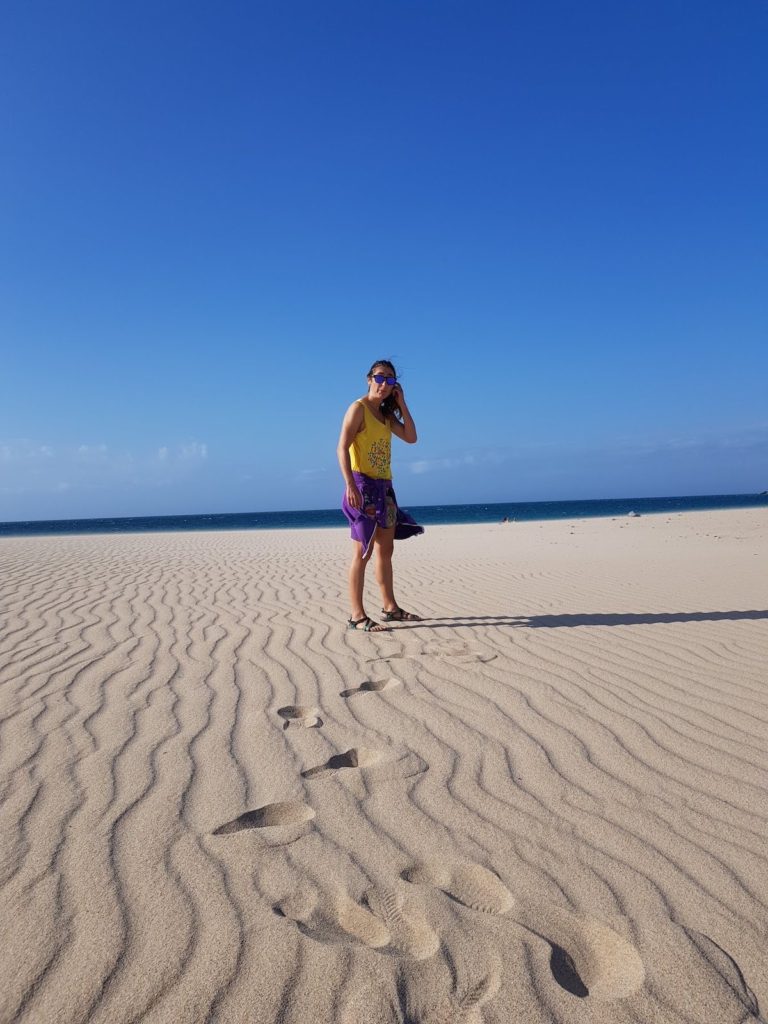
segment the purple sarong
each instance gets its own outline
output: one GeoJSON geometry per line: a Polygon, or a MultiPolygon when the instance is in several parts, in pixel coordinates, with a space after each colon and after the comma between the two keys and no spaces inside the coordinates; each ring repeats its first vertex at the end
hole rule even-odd
{"type": "Polygon", "coordinates": [[[363,499],[361,508],[354,508],[348,504],[345,490],[342,503],[342,509],[350,525],[352,539],[362,543],[362,557],[368,554],[377,527],[387,528],[392,525],[388,520],[388,497],[395,508],[394,537],[399,540],[424,533],[424,529],[407,513],[398,506],[391,480],[372,478],[360,473],[353,472],[353,477],[363,499]]]}

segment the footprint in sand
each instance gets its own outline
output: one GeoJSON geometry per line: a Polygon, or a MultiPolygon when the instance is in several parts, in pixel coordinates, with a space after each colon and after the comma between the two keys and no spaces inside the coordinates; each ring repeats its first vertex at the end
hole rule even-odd
{"type": "Polygon", "coordinates": [[[595,1000],[606,1001],[626,998],[639,989],[644,982],[645,974],[644,966],[636,949],[616,931],[596,920],[557,909],[537,907],[529,909],[520,922],[530,931],[546,940],[551,948],[550,967],[554,980],[564,989],[574,995],[595,1000]]]}
{"type": "Polygon", "coordinates": [[[377,692],[381,692],[393,689],[402,685],[401,681],[394,676],[385,680],[371,680],[365,681],[356,687],[341,691],[340,696],[345,698],[349,698],[360,693],[377,692]]]}
{"type": "Polygon", "coordinates": [[[574,995],[599,1000],[613,1000],[628,997],[643,984],[645,973],[642,961],[636,949],[613,929],[593,919],[579,916],[556,908],[536,906],[519,907],[512,894],[494,873],[477,864],[444,865],[438,862],[417,863],[404,872],[403,878],[413,884],[432,885],[466,907],[489,914],[504,915],[515,909],[514,919],[533,933],[546,940],[551,948],[550,967],[554,980],[564,989],[574,995]]]}
{"type": "Polygon", "coordinates": [[[346,769],[354,769],[363,774],[371,781],[381,782],[408,778],[424,773],[429,767],[426,761],[411,751],[407,750],[398,751],[391,749],[386,752],[363,747],[354,747],[342,753],[331,756],[325,763],[301,771],[302,778],[312,779],[322,776],[335,774],[346,769]]]}
{"type": "Polygon", "coordinates": [[[328,773],[348,768],[355,769],[364,769],[380,763],[384,757],[380,751],[360,747],[350,749],[343,753],[334,755],[324,763],[313,768],[308,769],[301,772],[302,777],[309,779],[328,773]]]}
{"type": "Polygon", "coordinates": [[[494,873],[478,864],[472,863],[447,866],[437,862],[422,862],[412,866],[403,873],[403,878],[413,884],[430,885],[441,890],[458,902],[474,910],[490,914],[505,914],[511,909],[515,901],[511,893],[494,873]]]}
{"type": "Polygon", "coordinates": [[[486,663],[495,659],[497,655],[481,648],[477,648],[458,640],[436,641],[426,644],[422,649],[420,653],[425,656],[437,657],[460,664],[481,663],[486,663]]]}
{"type": "Polygon", "coordinates": [[[316,728],[322,726],[323,722],[317,707],[296,705],[298,706],[286,706],[278,709],[277,714],[284,719],[283,730],[288,729],[290,725],[294,725],[306,728],[316,728]]]}
{"type": "Polygon", "coordinates": [[[336,888],[323,896],[316,890],[298,892],[280,902],[274,909],[281,916],[293,922],[302,934],[321,943],[331,944],[356,940],[370,948],[386,947],[390,941],[390,934],[384,923],[369,910],[354,901],[340,887],[336,888]]]}
{"type": "Polygon", "coordinates": [[[406,912],[402,895],[390,889],[371,889],[366,895],[367,908],[357,903],[338,887],[333,891],[322,896],[316,891],[298,892],[280,902],[275,908],[276,913],[296,924],[301,932],[316,941],[327,943],[348,942],[355,939],[370,948],[379,949],[392,955],[403,955],[422,960],[434,955],[440,947],[439,938],[422,917],[414,912],[406,912]]]}
{"type": "Polygon", "coordinates": [[[272,803],[253,810],[247,811],[231,821],[218,827],[213,834],[218,835],[230,834],[244,830],[251,829],[303,824],[315,818],[315,811],[307,805],[297,801],[288,801],[272,803]]]}
{"type": "Polygon", "coordinates": [[[440,947],[440,939],[422,916],[414,911],[406,911],[403,895],[393,889],[370,889],[366,894],[367,903],[375,915],[383,921],[390,934],[390,947],[393,952],[412,957],[417,960],[424,960],[434,955],[440,947]]]}

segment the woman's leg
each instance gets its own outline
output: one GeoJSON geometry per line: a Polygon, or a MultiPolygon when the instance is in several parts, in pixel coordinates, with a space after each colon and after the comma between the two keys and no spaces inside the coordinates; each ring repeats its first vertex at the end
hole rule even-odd
{"type": "Polygon", "coordinates": [[[383,610],[392,611],[398,607],[394,596],[393,583],[392,557],[394,546],[394,527],[387,529],[378,527],[374,540],[374,546],[376,550],[376,558],[375,569],[377,581],[380,587],[383,603],[383,610]]]}
{"type": "Polygon", "coordinates": [[[373,551],[373,545],[370,546],[367,556],[362,555],[362,543],[353,540],[353,553],[349,571],[349,586],[350,604],[352,612],[351,618],[355,621],[365,617],[363,602],[364,583],[365,571],[373,551]]]}
{"type": "MultiPolygon", "coordinates": [[[[349,585],[350,603],[352,610],[351,621],[359,623],[356,628],[363,630],[366,624],[367,617],[363,605],[363,599],[365,570],[373,552],[373,544],[370,545],[367,556],[362,555],[362,544],[353,541],[353,554],[349,570],[349,585]]],[[[369,627],[368,632],[376,632],[389,629],[389,627],[379,623],[375,623],[369,627]]]]}
{"type": "Polygon", "coordinates": [[[388,497],[388,519],[393,524],[389,529],[377,528],[374,541],[377,555],[376,560],[376,577],[380,587],[383,601],[382,609],[387,615],[387,621],[420,621],[420,616],[399,608],[394,595],[392,561],[396,516],[396,507],[393,499],[388,497]]]}

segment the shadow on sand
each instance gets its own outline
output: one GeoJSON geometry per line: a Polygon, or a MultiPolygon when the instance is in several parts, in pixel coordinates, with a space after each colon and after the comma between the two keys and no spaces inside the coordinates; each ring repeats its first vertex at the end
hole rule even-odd
{"type": "Polygon", "coordinates": [[[406,628],[447,628],[459,625],[472,626],[505,626],[535,628],[560,628],[584,626],[609,626],[663,624],[683,622],[760,620],[768,620],[768,610],[725,611],[665,613],[598,613],[522,616],[464,616],[433,618],[417,623],[408,623],[406,628]]]}

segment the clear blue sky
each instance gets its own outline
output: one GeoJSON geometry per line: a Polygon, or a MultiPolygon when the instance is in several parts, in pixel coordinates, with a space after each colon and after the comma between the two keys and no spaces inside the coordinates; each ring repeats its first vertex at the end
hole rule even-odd
{"type": "Polygon", "coordinates": [[[595,0],[383,2],[77,2],[5,0],[0,21],[0,520],[334,507],[342,489],[334,452],[343,411],[363,390],[370,361],[388,355],[398,366],[420,433],[418,446],[395,445],[395,481],[404,504],[756,491],[768,488],[768,145],[766,141],[768,5],[764,0],[595,0]]]}

